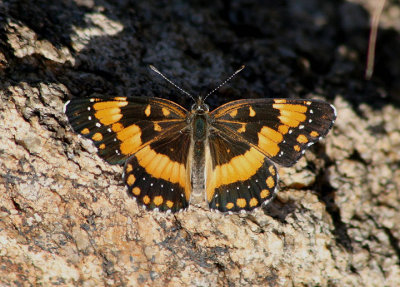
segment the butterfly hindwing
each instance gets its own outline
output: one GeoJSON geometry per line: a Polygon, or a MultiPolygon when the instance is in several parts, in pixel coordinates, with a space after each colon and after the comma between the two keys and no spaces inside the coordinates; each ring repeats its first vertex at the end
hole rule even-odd
{"type": "Polygon", "coordinates": [[[213,125],[214,127],[224,133],[232,134],[239,139],[249,142],[251,145],[261,151],[273,161],[284,166],[291,166],[301,157],[307,147],[314,143],[327,134],[329,130],[332,126],[336,117],[336,113],[333,106],[325,102],[316,100],[294,99],[249,99],[235,101],[225,104],[213,111],[210,115],[214,120],[213,125]]]}
{"type": "Polygon", "coordinates": [[[206,188],[207,200],[211,209],[216,209],[222,212],[237,212],[243,210],[252,210],[264,203],[268,202],[273,198],[276,188],[278,174],[274,164],[261,152],[244,141],[240,141],[214,129],[210,134],[209,139],[209,153],[206,158],[207,168],[207,179],[206,188]]]}
{"type": "Polygon", "coordinates": [[[123,164],[128,158],[145,145],[156,138],[161,137],[177,124],[184,122],[187,114],[187,110],[172,102],[164,99],[139,97],[123,97],[105,98],[97,97],[95,98],[89,98],[73,99],[66,104],[66,113],[73,129],[83,136],[92,140],[98,149],[99,155],[112,164],[123,164]]]}
{"type": "Polygon", "coordinates": [[[190,132],[183,123],[172,128],[166,135],[137,151],[135,155],[128,159],[124,168],[124,179],[128,187],[130,193],[137,198],[137,200],[149,209],[157,209],[161,211],[168,211],[175,212],[188,207],[191,193],[190,168],[188,161],[190,149],[190,132]]]}

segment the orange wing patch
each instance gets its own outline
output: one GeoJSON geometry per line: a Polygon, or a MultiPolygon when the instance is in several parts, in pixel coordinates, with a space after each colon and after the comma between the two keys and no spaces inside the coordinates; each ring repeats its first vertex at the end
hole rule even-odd
{"type": "Polygon", "coordinates": [[[276,172],[274,167],[272,164],[271,167],[270,165],[268,169],[270,173],[274,176],[275,176],[276,172]]]}
{"type": "Polygon", "coordinates": [[[135,153],[139,148],[142,144],[141,135],[141,130],[139,126],[133,124],[123,129],[117,133],[117,138],[121,141],[120,148],[121,153],[125,155],[131,155],[135,153]]]}
{"type": "Polygon", "coordinates": [[[154,130],[158,132],[162,131],[162,127],[157,123],[153,123],[154,125],[154,130]]]}
{"type": "Polygon", "coordinates": [[[255,110],[250,106],[249,107],[249,115],[250,117],[254,117],[256,114],[255,110]]]}
{"type": "Polygon", "coordinates": [[[144,168],[147,173],[153,177],[165,180],[170,182],[179,184],[185,191],[185,196],[188,201],[190,197],[190,187],[187,183],[187,172],[184,164],[177,162],[171,160],[168,156],[155,152],[150,146],[146,146],[137,152],[135,156],[137,159],[140,166],[144,168]]]}
{"type": "MultiPolygon", "coordinates": [[[[101,123],[104,125],[109,125],[117,122],[120,121],[123,116],[121,113],[121,107],[124,107],[128,105],[128,101],[125,101],[126,98],[120,98],[124,100],[118,101],[117,100],[113,101],[107,101],[94,103],[92,107],[96,111],[94,115],[99,121],[101,123]]],[[[93,99],[94,101],[97,99],[93,99]]]]}
{"type": "Polygon", "coordinates": [[[97,141],[101,141],[103,139],[103,135],[102,134],[98,132],[99,133],[95,133],[92,137],[92,140],[97,141]]]}
{"type": "Polygon", "coordinates": [[[146,194],[143,198],[143,203],[147,205],[149,204],[151,200],[149,196],[147,195],[146,194]]]}
{"type": "Polygon", "coordinates": [[[258,134],[258,147],[270,156],[272,157],[277,155],[280,150],[279,146],[278,145],[279,142],[275,142],[273,139],[273,135],[272,134],[272,139],[268,136],[268,132],[264,134],[260,132],[258,134]]]}
{"type": "Polygon", "coordinates": [[[246,132],[246,124],[242,123],[240,128],[237,129],[237,132],[242,133],[246,132]]]}
{"type": "Polygon", "coordinates": [[[280,114],[282,114],[278,117],[281,122],[286,125],[290,127],[295,127],[299,126],[300,123],[306,120],[306,115],[301,113],[289,111],[287,110],[280,110],[280,114]]]}
{"type": "Polygon", "coordinates": [[[283,139],[282,135],[272,129],[267,127],[263,127],[263,128],[258,134],[258,147],[267,154],[272,157],[276,155],[277,155],[280,150],[279,146],[278,145],[283,139]]]}
{"type": "Polygon", "coordinates": [[[282,134],[284,135],[288,133],[289,129],[289,126],[285,125],[281,125],[278,127],[278,131],[282,134]]]}
{"type": "Polygon", "coordinates": [[[82,129],[80,133],[84,135],[91,133],[89,132],[91,131],[87,128],[83,128],[85,129],[82,129]]]}
{"type": "Polygon", "coordinates": [[[306,136],[302,134],[300,134],[296,139],[298,143],[299,143],[303,144],[308,142],[308,140],[306,136]]]}
{"type": "Polygon", "coordinates": [[[124,107],[128,105],[128,103],[126,100],[126,98],[115,98],[111,100],[113,101],[108,101],[96,102],[96,99],[93,99],[95,103],[94,102],[93,107],[96,111],[105,110],[117,108],[124,107]]]}
{"type": "MultiPolygon", "coordinates": [[[[279,110],[280,114],[278,117],[282,124],[289,127],[295,127],[299,126],[300,123],[305,121],[306,117],[305,113],[307,112],[308,108],[307,106],[298,104],[286,104],[287,100],[274,100],[275,104],[272,105],[273,108],[279,110]]],[[[287,128],[283,128],[281,129],[285,129],[287,128]]]]}
{"type": "Polygon", "coordinates": [[[275,186],[275,182],[272,176],[270,176],[266,179],[266,183],[269,189],[270,187],[270,189],[273,188],[275,186]]]}
{"type": "Polygon", "coordinates": [[[250,199],[249,204],[250,207],[256,207],[258,204],[258,200],[257,199],[253,197],[253,198],[250,199]]]}
{"type": "Polygon", "coordinates": [[[169,116],[170,115],[170,111],[167,109],[163,107],[162,110],[163,115],[165,116],[169,116]]]}
{"type": "Polygon", "coordinates": [[[135,176],[132,174],[130,174],[127,179],[127,181],[126,181],[129,186],[130,184],[130,186],[134,184],[136,180],[135,176]]]}
{"type": "Polygon", "coordinates": [[[274,105],[273,103],[273,108],[280,110],[284,110],[294,112],[302,113],[306,113],[308,108],[307,107],[303,105],[293,104],[275,103],[274,105]]]}
{"type": "Polygon", "coordinates": [[[132,193],[136,196],[139,196],[141,192],[140,188],[139,187],[135,187],[132,189],[132,193]]]}
{"type": "Polygon", "coordinates": [[[265,189],[263,189],[260,194],[260,196],[262,199],[267,198],[270,194],[269,190],[265,189]]]}
{"type": "Polygon", "coordinates": [[[111,128],[113,130],[111,131],[118,132],[119,132],[124,129],[124,126],[120,123],[114,123],[111,128]]]}
{"type": "Polygon", "coordinates": [[[151,106],[149,105],[148,104],[145,110],[145,114],[148,118],[151,114],[151,106]]]}
{"type": "Polygon", "coordinates": [[[238,198],[236,201],[236,205],[241,208],[245,208],[247,204],[246,199],[244,198],[238,198]]]}
{"type": "Polygon", "coordinates": [[[163,202],[163,198],[160,194],[159,196],[155,196],[153,200],[153,201],[156,206],[160,206],[163,202]]]}

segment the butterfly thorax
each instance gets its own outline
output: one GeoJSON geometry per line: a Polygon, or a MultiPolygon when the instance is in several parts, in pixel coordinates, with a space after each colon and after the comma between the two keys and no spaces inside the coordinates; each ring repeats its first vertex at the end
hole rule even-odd
{"type": "MultiPolygon", "coordinates": [[[[195,142],[195,148],[197,144],[199,148],[204,146],[204,144],[208,136],[209,116],[209,108],[204,102],[203,98],[199,97],[196,103],[192,107],[191,115],[189,117],[189,121],[191,125],[192,135],[192,142],[195,142]]],[[[201,155],[202,151],[198,150],[201,155]]],[[[196,152],[196,148],[194,151],[196,152]]],[[[203,150],[204,153],[204,147],[203,150]]]]}

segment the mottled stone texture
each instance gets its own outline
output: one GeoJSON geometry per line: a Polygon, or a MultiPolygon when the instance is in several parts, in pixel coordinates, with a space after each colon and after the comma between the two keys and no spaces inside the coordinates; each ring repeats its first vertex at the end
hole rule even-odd
{"type": "Polygon", "coordinates": [[[79,0],[50,1],[6,0],[0,3],[0,286],[372,286],[398,286],[400,279],[400,69],[400,10],[395,2],[387,1],[378,35],[375,75],[371,81],[363,80],[370,19],[374,1],[208,1],[123,1],[79,0]],[[334,128],[325,140],[311,148],[293,168],[281,168],[280,193],[270,206],[245,215],[222,215],[194,208],[187,212],[169,216],[143,211],[128,195],[121,178],[122,167],[110,165],[97,156],[93,145],[72,132],[62,109],[67,99],[97,94],[159,96],[172,99],[188,108],[192,102],[148,69],[148,64],[153,64],[184,88],[195,94],[209,91],[241,65],[246,64],[248,68],[207,100],[211,107],[239,98],[281,97],[323,98],[337,105],[338,117],[334,128]]]}

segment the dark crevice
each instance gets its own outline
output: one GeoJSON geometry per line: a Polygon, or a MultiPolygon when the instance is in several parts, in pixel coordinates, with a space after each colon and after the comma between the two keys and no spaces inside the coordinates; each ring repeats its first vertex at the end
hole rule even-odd
{"type": "Polygon", "coordinates": [[[382,227],[387,236],[388,236],[390,244],[395,252],[398,259],[398,260],[397,264],[400,265],[400,240],[394,236],[392,232],[389,228],[385,227],[382,227]]]}
{"type": "MultiPolygon", "coordinates": [[[[383,230],[388,237],[389,241],[389,242],[395,253],[398,260],[397,259],[397,264],[400,265],[400,239],[395,237],[392,232],[388,227],[383,226],[379,223],[377,222],[373,216],[369,215],[368,214],[368,218],[375,224],[376,228],[383,230]]],[[[374,238],[374,241],[379,242],[379,240],[378,238],[374,238]]]]}
{"type": "Polygon", "coordinates": [[[11,200],[14,207],[17,211],[22,212],[24,211],[20,204],[15,200],[16,199],[12,197],[11,200]]]}
{"type": "Polygon", "coordinates": [[[329,159],[327,159],[325,166],[321,169],[316,176],[316,181],[313,189],[317,191],[318,198],[324,203],[326,207],[326,211],[330,214],[334,227],[333,233],[335,237],[337,243],[345,248],[348,252],[353,252],[352,242],[351,238],[348,233],[347,224],[343,222],[341,217],[340,208],[334,201],[336,191],[331,185],[327,178],[327,176],[324,171],[326,171],[331,164],[329,159]]]}

